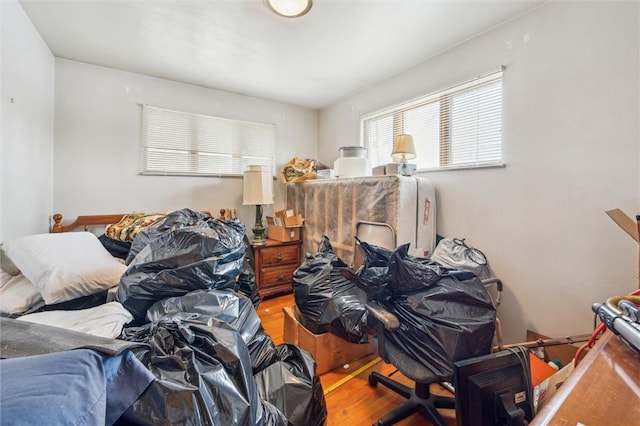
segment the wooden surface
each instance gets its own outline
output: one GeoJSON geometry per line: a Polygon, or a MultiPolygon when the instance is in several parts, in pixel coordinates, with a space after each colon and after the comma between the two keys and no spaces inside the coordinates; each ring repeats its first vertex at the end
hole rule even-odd
{"type": "MultiPolygon", "coordinates": [[[[85,215],[77,216],[73,222],[65,225],[62,224],[63,216],[62,214],[57,213],[52,216],[54,223],[50,232],[54,233],[68,232],[82,227],[83,231],[87,231],[89,227],[101,225],[107,225],[117,223],[128,213],[115,214],[85,215]]],[[[201,212],[213,217],[209,211],[203,211],[201,212]]]]}
{"type": "Polygon", "coordinates": [[[582,360],[566,381],[538,413],[531,424],[540,426],[545,425],[569,425],[573,426],[581,424],[588,426],[603,425],[640,425],[640,356],[610,331],[606,331],[596,344],[582,360]]]}
{"type": "MultiPolygon", "coordinates": [[[[359,426],[372,425],[381,417],[405,401],[402,397],[381,385],[373,387],[368,384],[368,374],[374,370],[386,375],[395,371],[395,367],[380,360],[376,362],[379,357],[375,353],[360,360],[351,363],[345,368],[341,367],[321,375],[320,379],[325,393],[328,413],[327,426],[359,426]],[[372,361],[373,365],[358,374],[353,374],[372,361]]],[[[284,320],[283,307],[295,305],[294,297],[291,293],[262,301],[257,309],[265,330],[272,338],[276,344],[283,343],[283,336],[284,320]]],[[[400,426],[429,426],[433,424],[420,414],[415,414],[396,424],[400,426]]],[[[439,410],[448,426],[455,426],[455,410],[439,410]]],[[[413,382],[408,379],[398,372],[391,376],[396,380],[409,386],[413,386],[413,382]]],[[[451,396],[449,392],[437,384],[431,386],[432,393],[451,396]]]]}
{"type": "Polygon", "coordinates": [[[297,269],[300,264],[300,251],[301,241],[282,242],[274,240],[268,239],[265,245],[254,246],[255,270],[256,280],[261,298],[268,297],[280,293],[292,291],[292,278],[293,272],[297,269]]]}

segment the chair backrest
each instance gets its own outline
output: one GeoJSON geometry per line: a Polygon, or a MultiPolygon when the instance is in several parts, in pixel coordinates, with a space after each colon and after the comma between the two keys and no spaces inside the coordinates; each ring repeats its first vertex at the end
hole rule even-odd
{"type": "MultiPolygon", "coordinates": [[[[356,223],[355,236],[362,241],[391,250],[396,249],[396,237],[394,229],[389,224],[381,222],[360,221],[356,223]]],[[[352,269],[356,272],[364,262],[364,254],[360,246],[356,240],[355,245],[352,269]]]]}

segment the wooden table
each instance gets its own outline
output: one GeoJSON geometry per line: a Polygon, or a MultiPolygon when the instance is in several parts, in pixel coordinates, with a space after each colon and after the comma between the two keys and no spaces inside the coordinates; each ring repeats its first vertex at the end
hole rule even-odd
{"type": "Polygon", "coordinates": [[[640,425],[640,355],[628,346],[608,329],[577,366],[575,370],[535,417],[530,425],[568,425],[575,426],[581,424],[588,426],[615,425],[640,425]]]}

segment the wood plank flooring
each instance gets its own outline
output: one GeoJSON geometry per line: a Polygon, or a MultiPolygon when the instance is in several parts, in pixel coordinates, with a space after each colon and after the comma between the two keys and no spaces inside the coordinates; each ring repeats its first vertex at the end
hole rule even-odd
{"type": "MultiPolygon", "coordinates": [[[[349,426],[372,425],[381,417],[406,400],[381,384],[375,387],[370,386],[368,382],[368,374],[374,370],[386,375],[396,371],[394,367],[380,360],[370,367],[355,376],[352,374],[368,363],[377,359],[377,354],[373,354],[352,363],[346,368],[339,368],[321,375],[320,379],[325,393],[328,415],[327,426],[349,426]],[[345,381],[336,387],[341,380],[345,381]],[[333,386],[333,390],[327,393],[333,386]]],[[[292,293],[281,296],[263,300],[258,307],[258,312],[265,330],[277,344],[283,343],[283,329],[284,317],[282,307],[293,306],[295,302],[292,293]]],[[[399,426],[427,426],[432,424],[422,415],[418,413],[398,423],[399,426]]],[[[455,426],[455,410],[439,410],[448,426],[455,426]]],[[[451,396],[449,392],[436,383],[430,387],[433,393],[451,396]]],[[[413,386],[413,382],[403,376],[398,372],[393,375],[394,379],[409,386],[413,386]]]]}

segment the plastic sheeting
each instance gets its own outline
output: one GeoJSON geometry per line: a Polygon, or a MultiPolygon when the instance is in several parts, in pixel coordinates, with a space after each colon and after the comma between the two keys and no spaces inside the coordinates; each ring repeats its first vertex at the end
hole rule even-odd
{"type": "Polygon", "coordinates": [[[122,336],[126,339],[148,343],[152,349],[136,351],[139,357],[158,378],[129,411],[123,420],[148,424],[267,425],[322,425],[326,420],[326,404],[319,379],[315,374],[315,362],[309,354],[292,345],[287,344],[275,346],[269,336],[265,334],[251,301],[245,297],[228,291],[198,290],[181,297],[169,298],[155,303],[147,312],[150,322],[143,326],[126,329],[122,336]]]}
{"type": "Polygon", "coordinates": [[[235,289],[237,276],[241,273],[246,250],[244,225],[238,220],[222,221],[189,209],[183,209],[171,213],[140,231],[133,242],[127,261],[129,267],[122,276],[115,300],[123,304],[134,316],[134,324],[141,324],[149,307],[156,301],[169,297],[179,296],[198,289],[235,289]]]}
{"type": "Polygon", "coordinates": [[[303,237],[303,252],[314,253],[324,234],[331,240],[335,255],[351,266],[354,260],[354,237],[358,235],[356,232],[359,222],[376,222],[387,225],[395,232],[395,245],[411,243],[411,255],[422,255],[432,252],[435,246],[436,228],[436,203],[435,188],[428,179],[415,176],[386,175],[379,176],[331,179],[315,179],[287,186],[287,209],[292,209],[305,218],[303,237]]]}
{"type": "Polygon", "coordinates": [[[342,271],[350,268],[334,254],[328,238],[323,236],[316,255],[308,259],[294,272],[292,280],[295,302],[301,314],[300,321],[309,330],[316,333],[327,331],[331,332],[353,343],[365,343],[369,340],[365,328],[366,320],[365,293],[352,282],[348,280],[342,275],[342,271]]]}
{"type": "Polygon", "coordinates": [[[400,247],[393,252],[364,243],[366,258],[363,266],[355,275],[357,282],[366,289],[370,297],[399,318],[400,328],[394,332],[384,331],[385,340],[430,370],[442,381],[452,380],[452,366],[453,361],[489,353],[494,336],[496,312],[492,300],[481,281],[471,272],[449,270],[435,266],[429,260],[408,256],[404,248],[400,247]]]}

